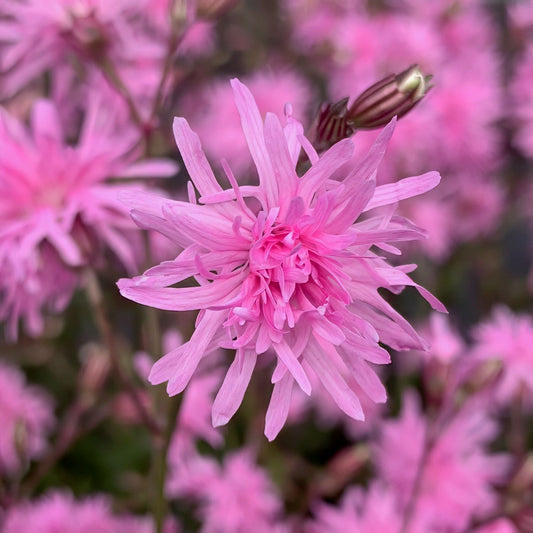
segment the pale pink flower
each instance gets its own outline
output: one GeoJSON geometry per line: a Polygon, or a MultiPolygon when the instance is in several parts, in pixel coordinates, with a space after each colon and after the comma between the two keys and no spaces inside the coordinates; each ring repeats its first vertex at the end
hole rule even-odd
{"type": "Polygon", "coordinates": [[[352,487],[344,494],[340,503],[335,506],[322,503],[314,506],[313,513],[315,518],[306,525],[304,529],[305,533],[388,533],[400,533],[402,524],[402,514],[399,509],[394,494],[378,482],[373,482],[366,491],[359,487],[352,487]]]}
{"type": "Polygon", "coordinates": [[[495,511],[497,500],[492,483],[501,482],[510,465],[507,457],[502,455],[489,455],[487,445],[497,436],[498,428],[479,404],[472,401],[450,420],[443,420],[440,429],[430,428],[427,420],[422,414],[416,397],[409,393],[404,396],[404,405],[399,419],[386,422],[382,425],[381,439],[375,448],[376,465],[381,479],[386,481],[398,500],[402,509],[406,508],[414,494],[413,524],[419,524],[421,531],[441,530],[458,533],[467,529],[472,519],[495,511]],[[423,468],[417,491],[413,493],[418,470],[421,464],[423,468]]]}
{"type": "Polygon", "coordinates": [[[93,265],[101,259],[103,244],[112,250],[127,269],[134,270],[136,265],[133,242],[137,234],[125,208],[117,198],[118,191],[134,186],[105,183],[106,178],[115,177],[169,176],[175,172],[176,164],[162,160],[149,160],[136,163],[135,139],[123,131],[121,137],[115,132],[111,111],[104,112],[93,99],[89,105],[77,146],[66,145],[57,110],[49,101],[38,101],[33,108],[30,130],[4,110],[0,110],[0,280],[0,320],[7,320],[7,337],[16,338],[18,319],[23,319],[29,334],[38,335],[42,330],[41,308],[45,307],[58,313],[66,306],[78,281],[79,269],[90,261],[93,265]]]}
{"type": "Polygon", "coordinates": [[[24,375],[16,368],[0,363],[0,426],[2,430],[0,434],[0,474],[10,474],[25,466],[27,460],[39,457],[46,447],[46,436],[54,424],[52,402],[45,392],[34,386],[26,384],[24,375]]]}
{"type": "Polygon", "coordinates": [[[277,366],[273,373],[274,390],[266,416],[265,433],[270,440],[276,436],[287,418],[294,381],[308,394],[312,391],[308,374],[314,372],[337,404],[350,417],[362,420],[364,416],[359,399],[343,376],[349,374],[375,403],[386,401],[385,389],[369,364],[388,364],[389,353],[378,345],[380,341],[396,349],[422,348],[426,345],[412,327],[376,291],[382,287],[397,292],[412,284],[435,308],[444,311],[442,304],[407,276],[415,265],[393,267],[371,250],[372,245],[397,254],[397,248],[386,243],[418,239],[424,233],[405,219],[393,215],[396,201],[419,194],[435,187],[441,178],[434,172],[376,188],[374,176],[394,127],[394,121],[385,129],[367,156],[354,167],[351,162],[352,140],[343,140],[319,157],[302,134],[302,125],[290,117],[284,130],[275,114],[268,113],[264,123],[250,91],[237,80],[231,81],[244,132],[259,175],[259,185],[239,187],[228,165],[224,165],[232,188],[223,190],[216,180],[201,149],[200,141],[183,118],[175,118],[174,130],[178,146],[202,205],[196,203],[196,191],[190,187],[190,203],[176,202],[140,193],[126,194],[123,199],[133,208],[132,216],[141,227],[159,230],[186,248],[174,261],[162,263],[136,278],[118,281],[122,295],[145,305],[176,311],[200,309],[192,339],[156,362],[149,377],[153,385],[167,381],[170,396],[183,391],[202,358],[220,346],[235,349],[236,355],[213,404],[213,425],[226,424],[241,404],[258,357],[270,349],[277,354],[277,366]],[[303,143],[313,165],[301,178],[294,169],[303,143]],[[200,286],[176,288],[169,287],[193,276],[200,286]],[[364,220],[357,221],[362,213],[369,213],[364,220]],[[371,210],[382,207],[378,215],[371,210]]]}
{"type": "MultiPolygon", "coordinates": [[[[240,122],[238,110],[235,105],[232,92],[226,79],[216,81],[200,89],[197,88],[184,96],[180,107],[189,119],[192,128],[201,138],[206,153],[217,165],[222,158],[226,159],[234,172],[241,174],[253,165],[240,122]]],[[[271,110],[281,119],[285,104],[290,101],[293,107],[294,115],[298,117],[304,117],[310,101],[310,91],[304,78],[286,68],[284,69],[266,69],[256,72],[244,81],[253,94],[262,117],[271,110]]]]}
{"type": "MultiPolygon", "coordinates": [[[[46,494],[38,500],[21,503],[13,507],[7,512],[2,531],[6,533],[19,533],[23,532],[42,533],[154,533],[153,520],[141,517],[113,515],[111,508],[111,502],[104,496],[93,496],[77,501],[70,493],[61,491],[54,491],[46,494]]],[[[163,533],[178,533],[178,525],[172,520],[167,520],[164,526],[163,533]]]]}
{"type": "Polygon", "coordinates": [[[502,365],[502,374],[496,389],[496,399],[503,404],[507,404],[519,394],[523,394],[527,397],[533,389],[533,318],[526,314],[516,314],[504,306],[499,306],[494,309],[491,317],[474,328],[473,333],[474,344],[472,350],[472,356],[477,360],[484,361],[494,359],[501,361],[502,365]]]}

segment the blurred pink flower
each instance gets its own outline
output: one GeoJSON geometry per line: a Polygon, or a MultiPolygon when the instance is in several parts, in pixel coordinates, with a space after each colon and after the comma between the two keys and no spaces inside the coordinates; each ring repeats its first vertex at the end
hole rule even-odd
{"type": "Polygon", "coordinates": [[[416,397],[411,392],[404,395],[404,405],[399,419],[386,422],[382,425],[381,437],[375,448],[376,465],[381,479],[386,481],[398,500],[402,509],[406,509],[413,496],[415,500],[412,523],[414,532],[441,530],[458,533],[467,529],[472,519],[495,510],[497,498],[491,483],[502,481],[510,465],[508,457],[503,455],[489,455],[487,445],[497,436],[498,428],[479,404],[472,401],[450,420],[443,420],[445,425],[439,433],[429,427],[428,422],[422,414],[416,397]],[[419,468],[423,469],[416,493],[413,493],[419,468]]]}
{"type": "MultiPolygon", "coordinates": [[[[500,221],[505,199],[493,175],[502,160],[502,146],[497,123],[503,116],[499,61],[497,53],[495,28],[482,2],[477,0],[456,2],[449,0],[433,2],[391,0],[377,9],[371,9],[363,2],[321,2],[286,0],[293,24],[295,44],[306,54],[312,54],[329,83],[331,100],[337,100],[349,96],[353,99],[362,91],[378,80],[417,62],[424,73],[433,73],[435,87],[415,109],[399,121],[396,134],[391,141],[386,160],[378,172],[378,183],[390,182],[397,176],[410,175],[422,172],[429,163],[440,171],[444,179],[441,187],[427,198],[401,207],[399,211],[429,231],[430,237],[422,245],[424,252],[434,260],[444,260],[457,244],[487,235],[500,221]],[[428,215],[436,209],[434,218],[428,215]]],[[[359,131],[355,136],[362,151],[375,140],[376,132],[359,131]]],[[[524,74],[523,91],[532,94],[524,74]]],[[[526,97],[521,99],[523,111],[529,105],[526,97]]]]}
{"type": "Polygon", "coordinates": [[[259,186],[239,186],[228,166],[224,165],[232,188],[223,190],[215,179],[196,136],[183,118],[175,118],[174,131],[183,160],[204,205],[197,205],[193,186],[190,190],[191,203],[175,202],[141,193],[124,194],[124,200],[133,208],[132,216],[141,227],[157,229],[186,248],[174,261],[161,263],[138,278],[120,280],[118,285],[124,297],[158,308],[177,311],[200,309],[192,339],[156,362],[149,377],[153,385],[167,381],[170,396],[183,391],[203,356],[220,346],[235,349],[236,355],[213,404],[213,425],[225,425],[240,406],[258,357],[271,348],[277,355],[277,365],[272,377],[274,389],[266,417],[265,435],[272,440],[282,428],[287,417],[294,381],[308,394],[312,391],[308,373],[314,372],[342,411],[354,419],[365,419],[359,399],[342,375],[351,375],[373,402],[385,402],[387,393],[369,364],[387,364],[391,357],[377,342],[382,342],[396,349],[422,348],[426,345],[412,327],[377,292],[382,286],[396,292],[412,284],[437,310],[446,311],[440,302],[406,275],[415,265],[393,267],[369,249],[374,246],[396,253],[400,252],[386,241],[398,242],[422,238],[423,232],[405,219],[393,215],[396,201],[433,189],[441,178],[434,172],[375,188],[375,173],[394,128],[393,122],[385,129],[366,157],[355,167],[350,164],[353,143],[347,138],[319,157],[302,134],[302,125],[290,117],[284,130],[275,114],[268,113],[264,122],[250,92],[239,80],[231,81],[245,136],[259,175],[259,186]],[[300,178],[294,169],[303,143],[313,166],[300,178]],[[194,276],[200,287],[169,288],[170,286],[194,276]],[[361,214],[383,206],[380,213],[356,222],[361,214]]]}
{"type": "MultiPolygon", "coordinates": [[[[149,521],[141,517],[112,515],[110,500],[103,496],[91,496],[77,502],[69,492],[54,491],[46,494],[38,500],[21,503],[11,508],[7,513],[2,533],[20,533],[24,532],[41,533],[154,533],[153,520],[149,521]]],[[[164,533],[178,533],[178,528],[173,520],[168,520],[164,527],[164,533]]]]}
{"type": "MultiPolygon", "coordinates": [[[[217,167],[222,159],[226,159],[235,173],[241,174],[252,166],[253,162],[242,130],[238,111],[235,105],[232,92],[227,80],[218,80],[199,90],[197,88],[185,95],[179,107],[188,118],[192,128],[200,136],[206,153],[217,167]]],[[[246,79],[245,83],[253,94],[262,117],[269,111],[273,111],[281,120],[285,104],[291,102],[295,116],[304,117],[310,102],[310,91],[305,79],[288,69],[261,70],[246,79]]]]}
{"type": "Polygon", "coordinates": [[[214,459],[198,457],[197,462],[192,462],[187,476],[180,480],[182,484],[176,496],[194,498],[199,504],[198,514],[202,522],[201,533],[249,533],[252,529],[254,533],[267,533],[281,531],[282,526],[279,522],[282,504],[271,481],[265,471],[258,466],[249,450],[242,450],[225,455],[223,464],[219,465],[214,459]]]}
{"type": "Polygon", "coordinates": [[[26,384],[24,376],[21,371],[13,367],[0,363],[0,426],[2,430],[0,434],[0,475],[12,473],[26,466],[26,461],[40,456],[46,447],[46,436],[54,424],[54,419],[52,403],[48,396],[39,388],[26,384]]]}
{"type": "Polygon", "coordinates": [[[423,355],[429,359],[435,358],[445,364],[449,364],[465,351],[465,343],[457,331],[452,325],[448,316],[436,313],[431,313],[429,320],[429,332],[426,336],[430,345],[430,349],[426,352],[423,355]]]}
{"type": "Polygon", "coordinates": [[[178,53],[181,55],[194,58],[205,55],[212,52],[215,44],[214,35],[214,23],[200,20],[193,23],[187,30],[179,46],[178,53]]]}
{"type": "Polygon", "coordinates": [[[385,487],[374,481],[366,491],[359,487],[355,487],[348,489],[337,506],[321,503],[313,508],[315,518],[305,526],[304,533],[345,533],[349,532],[356,533],[401,533],[402,515],[399,511],[394,495],[385,487]]]}
{"type": "Polygon", "coordinates": [[[3,96],[9,96],[20,89],[26,84],[44,72],[66,62],[69,54],[75,53],[83,59],[98,61],[105,57],[118,64],[141,59],[152,60],[155,56],[164,54],[164,48],[160,50],[153,43],[140,33],[132,22],[141,16],[150,0],[118,0],[111,2],[104,0],[48,0],[44,3],[39,0],[0,0],[0,13],[3,17],[0,41],[4,43],[0,59],[0,71],[6,72],[2,86],[3,96]]]}
{"type": "Polygon", "coordinates": [[[37,101],[32,111],[30,131],[15,118],[0,108],[0,275],[0,320],[7,320],[7,337],[16,339],[18,319],[23,319],[29,334],[38,335],[42,330],[41,308],[45,307],[58,313],[66,306],[78,281],[79,269],[90,262],[94,265],[101,254],[102,244],[113,251],[127,269],[134,270],[136,263],[132,240],[137,233],[125,207],[117,198],[118,191],[134,186],[105,183],[106,178],[118,177],[168,176],[175,172],[176,164],[163,160],[136,161],[135,140],[124,131],[119,136],[114,128],[112,113],[103,114],[95,99],[90,102],[77,146],[67,145],[64,141],[57,109],[48,101],[37,101]]]}
{"type": "Polygon", "coordinates": [[[533,319],[530,315],[522,314],[515,314],[509,309],[503,306],[499,306],[494,309],[491,317],[474,328],[473,333],[474,344],[472,348],[472,357],[482,361],[496,359],[502,362],[502,374],[496,390],[496,398],[499,402],[507,404],[521,393],[527,398],[533,389],[533,319]]]}

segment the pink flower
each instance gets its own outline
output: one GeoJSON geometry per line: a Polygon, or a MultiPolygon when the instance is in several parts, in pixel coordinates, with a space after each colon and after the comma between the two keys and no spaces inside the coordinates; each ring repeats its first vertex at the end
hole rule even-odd
{"type": "Polygon", "coordinates": [[[335,506],[321,503],[314,508],[315,519],[308,523],[304,529],[305,533],[345,533],[349,532],[358,533],[401,533],[402,517],[394,496],[388,489],[378,482],[374,482],[367,491],[357,487],[350,488],[344,495],[339,505],[335,506]]]}
{"type": "Polygon", "coordinates": [[[508,457],[488,454],[486,447],[497,434],[497,427],[478,403],[467,404],[452,420],[444,421],[446,425],[437,432],[429,427],[428,422],[422,414],[415,395],[407,394],[404,398],[404,404],[400,418],[383,424],[381,438],[375,449],[377,469],[381,478],[386,481],[398,500],[402,509],[406,509],[413,494],[418,468],[422,465],[422,472],[418,491],[414,495],[413,531],[433,531],[437,526],[443,530],[453,532],[465,531],[472,518],[494,511],[497,500],[491,483],[501,481],[509,466],[508,457]]]}
{"type": "MultiPolygon", "coordinates": [[[[23,532],[42,533],[154,533],[153,520],[148,520],[142,517],[112,515],[111,502],[104,496],[91,496],[77,502],[69,492],[53,491],[37,500],[19,504],[8,511],[3,527],[3,533],[19,533],[23,532]]],[[[164,533],[177,533],[178,529],[174,521],[168,520],[164,526],[164,533]]]]}
{"type": "Polygon", "coordinates": [[[18,319],[23,319],[29,334],[38,335],[42,330],[41,308],[45,307],[58,313],[66,306],[78,281],[79,269],[90,261],[94,264],[100,257],[103,244],[112,250],[126,268],[133,270],[135,266],[134,243],[136,232],[124,206],[117,200],[117,192],[133,185],[115,185],[104,182],[109,177],[163,176],[172,175],[177,167],[174,163],[161,160],[149,160],[136,163],[135,139],[124,130],[119,137],[114,129],[112,113],[103,114],[95,99],[91,98],[78,144],[72,147],[64,142],[57,109],[48,101],[38,101],[33,107],[30,132],[23,124],[3,110],[0,110],[0,275],[0,320],[7,320],[7,335],[12,339],[16,338],[18,319]]]}
{"type": "Polygon", "coordinates": [[[161,263],[138,278],[120,280],[118,284],[123,296],[146,305],[177,311],[200,309],[192,339],[156,362],[149,377],[153,384],[168,381],[168,394],[182,393],[202,358],[220,346],[235,349],[236,355],[213,404],[212,416],[215,427],[226,423],[239,408],[258,357],[270,350],[276,352],[277,364],[272,376],[274,390],[266,416],[265,435],[272,440],[282,428],[288,414],[294,381],[308,394],[312,391],[308,374],[315,373],[341,410],[356,420],[365,418],[358,397],[343,376],[351,375],[373,402],[385,402],[386,391],[369,364],[388,364],[390,356],[378,343],[383,342],[395,349],[424,348],[424,342],[402,316],[381,298],[377,289],[384,287],[396,292],[411,284],[436,308],[444,312],[442,304],[407,276],[414,266],[393,267],[370,249],[372,245],[397,254],[397,248],[386,243],[422,238],[423,232],[405,219],[393,215],[395,201],[431,190],[439,181],[439,175],[433,172],[380,187],[375,186],[375,173],[394,128],[394,121],[385,129],[366,157],[355,166],[351,166],[352,140],[343,140],[319,157],[302,134],[302,126],[290,116],[284,130],[275,114],[267,113],[264,124],[250,91],[237,80],[231,81],[248,146],[259,175],[259,185],[239,187],[228,165],[224,165],[231,188],[224,191],[216,180],[201,149],[199,140],[182,117],[174,120],[175,137],[190,176],[203,205],[197,204],[194,188],[190,188],[190,203],[170,201],[136,192],[125,197],[139,226],[160,230],[186,248],[174,261],[161,263]],[[294,170],[302,145],[309,155],[312,167],[300,178],[294,170]],[[169,287],[191,277],[197,279],[198,287],[169,287]],[[364,220],[357,221],[362,213],[369,213],[364,220]]]}
{"type": "Polygon", "coordinates": [[[426,336],[432,348],[423,354],[429,359],[436,359],[446,364],[450,364],[461,354],[465,351],[465,343],[459,334],[450,322],[449,317],[441,314],[433,313],[430,317],[428,326],[430,333],[426,336]]]}
{"type": "Polygon", "coordinates": [[[199,512],[202,522],[201,533],[247,533],[252,530],[256,533],[267,533],[278,530],[282,505],[273,485],[266,473],[256,463],[250,450],[242,450],[226,455],[222,466],[212,459],[198,457],[197,461],[188,464],[189,470],[186,484],[181,478],[182,485],[178,495],[191,497],[199,502],[199,512]]]}
{"type": "Polygon", "coordinates": [[[145,64],[160,63],[165,52],[165,45],[152,39],[143,28],[146,24],[146,13],[152,13],[148,8],[149,0],[119,0],[112,2],[104,0],[47,0],[46,4],[39,0],[0,0],[0,14],[2,18],[2,33],[0,40],[5,43],[0,58],[0,71],[4,71],[2,90],[3,96],[10,96],[31,81],[45,72],[68,62],[69,56],[74,55],[85,61],[99,62],[105,57],[116,65],[145,64]]]}
{"type": "MultiPolygon", "coordinates": [[[[227,160],[233,171],[240,174],[249,169],[253,163],[240,123],[239,114],[235,106],[231,89],[226,80],[219,80],[199,90],[195,89],[184,97],[181,105],[189,119],[191,125],[201,138],[207,155],[217,163],[223,158],[227,160]]],[[[282,119],[285,104],[290,101],[292,103],[295,116],[303,117],[309,104],[310,94],[306,81],[295,73],[287,69],[264,70],[247,78],[246,83],[254,95],[257,105],[263,117],[267,111],[273,111],[282,119]]]]}
{"type": "Polygon", "coordinates": [[[24,376],[18,369],[0,363],[0,426],[2,430],[0,434],[0,474],[12,473],[25,466],[24,461],[39,457],[45,449],[46,443],[46,435],[54,424],[53,408],[50,400],[44,392],[36,387],[26,384],[24,376]]]}
{"type": "Polygon", "coordinates": [[[526,395],[533,390],[533,320],[531,316],[524,314],[513,314],[510,309],[503,306],[499,306],[494,309],[491,317],[477,326],[473,332],[474,343],[472,355],[478,360],[484,361],[492,359],[497,359],[501,361],[503,366],[501,379],[497,387],[496,397],[499,402],[507,404],[520,393],[526,395]]]}

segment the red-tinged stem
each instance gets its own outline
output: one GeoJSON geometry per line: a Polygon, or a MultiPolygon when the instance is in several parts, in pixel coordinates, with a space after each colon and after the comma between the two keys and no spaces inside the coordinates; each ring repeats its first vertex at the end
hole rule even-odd
{"type": "Polygon", "coordinates": [[[20,493],[22,497],[27,497],[33,493],[42,479],[53,467],[77,440],[100,424],[109,414],[109,405],[105,404],[93,412],[91,416],[81,424],[81,420],[86,411],[86,407],[79,397],[78,400],[68,409],[63,418],[56,440],[55,444],[44,458],[23,484],[20,493]]]}
{"type": "Polygon", "coordinates": [[[111,364],[115,375],[129,397],[141,420],[148,429],[156,435],[161,434],[161,429],[154,419],[153,415],[149,412],[139,396],[137,388],[132,382],[127,374],[123,371],[120,355],[116,345],[114,334],[103,301],[102,292],[96,275],[92,269],[88,268],[85,272],[85,287],[88,300],[90,304],[95,322],[100,333],[102,341],[107,348],[111,364]]]}

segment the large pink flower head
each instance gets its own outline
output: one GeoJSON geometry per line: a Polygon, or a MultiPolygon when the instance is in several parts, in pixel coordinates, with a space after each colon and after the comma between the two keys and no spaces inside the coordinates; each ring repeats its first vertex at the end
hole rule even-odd
{"type": "Polygon", "coordinates": [[[46,435],[54,424],[54,419],[51,401],[45,393],[36,387],[27,385],[23,374],[15,368],[0,363],[0,425],[3,429],[0,433],[0,475],[12,473],[24,465],[24,461],[37,457],[44,451],[46,443],[46,435]]]}
{"type": "Polygon", "coordinates": [[[312,391],[308,373],[314,373],[341,409],[356,420],[365,418],[358,397],[342,375],[349,373],[373,401],[385,402],[385,389],[368,363],[383,364],[391,361],[388,352],[378,345],[380,341],[396,349],[424,348],[424,342],[402,316],[397,313],[377,292],[382,287],[397,292],[407,285],[414,285],[434,307],[444,312],[443,305],[408,277],[413,265],[394,267],[370,249],[374,246],[397,254],[399,250],[388,243],[421,238],[425,234],[406,219],[393,215],[396,201],[433,189],[440,179],[436,171],[376,188],[375,173],[394,128],[394,120],[383,132],[367,155],[355,166],[351,163],[352,141],[346,138],[319,157],[302,133],[302,125],[290,116],[284,129],[275,114],[267,113],[264,123],[250,91],[236,79],[231,82],[245,137],[259,176],[259,185],[239,186],[229,167],[224,165],[231,188],[222,190],[201,150],[200,141],[183,118],[175,118],[174,129],[177,143],[201,203],[197,205],[195,189],[190,187],[190,203],[171,201],[142,194],[131,194],[125,199],[133,209],[132,216],[142,227],[157,229],[186,248],[174,261],[161,263],[138,278],[119,280],[121,294],[139,303],[174,311],[200,309],[195,330],[190,340],[155,363],[150,376],[152,384],[167,382],[170,396],[183,391],[203,356],[220,346],[235,349],[236,356],[213,403],[212,419],[215,426],[224,424],[234,415],[242,400],[258,357],[271,349],[278,358],[272,377],[274,389],[266,417],[266,436],[272,440],[282,428],[288,413],[294,381],[308,394],[312,391]],[[312,165],[300,178],[295,169],[303,145],[312,165]],[[170,287],[191,277],[197,281],[198,287],[170,287]]]}
{"type": "Polygon", "coordinates": [[[0,320],[7,320],[7,333],[10,338],[16,337],[18,319],[23,318],[29,333],[36,335],[42,331],[41,307],[58,311],[65,307],[78,281],[78,268],[98,259],[103,245],[111,249],[129,270],[136,268],[132,236],[137,233],[123,205],[117,198],[118,191],[129,186],[106,183],[107,178],[120,176],[167,175],[176,169],[174,163],[154,160],[136,163],[135,138],[123,131],[121,137],[115,133],[112,112],[105,115],[94,99],[89,105],[77,146],[65,144],[57,110],[49,101],[38,101],[33,107],[30,130],[1,108],[0,110],[0,320]]]}

